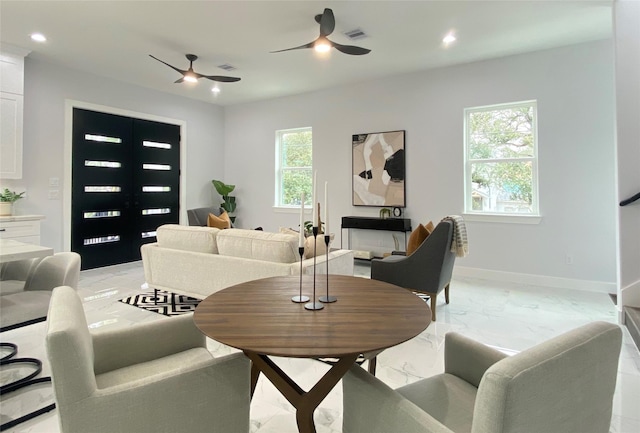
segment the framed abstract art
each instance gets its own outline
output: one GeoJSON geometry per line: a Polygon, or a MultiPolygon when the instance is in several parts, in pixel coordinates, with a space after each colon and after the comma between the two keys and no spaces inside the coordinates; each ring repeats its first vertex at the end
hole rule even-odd
{"type": "Polygon", "coordinates": [[[394,207],[405,207],[405,130],[355,134],[352,137],[352,205],[357,206],[394,207]]]}

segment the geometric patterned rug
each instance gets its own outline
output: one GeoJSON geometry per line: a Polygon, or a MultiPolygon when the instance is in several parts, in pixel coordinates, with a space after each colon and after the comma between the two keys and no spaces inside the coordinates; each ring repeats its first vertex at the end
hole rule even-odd
{"type": "MultiPolygon", "coordinates": [[[[167,316],[173,316],[193,312],[201,300],[199,299],[162,290],[149,291],[130,297],[124,298],[119,301],[142,309],[143,309],[167,316]]],[[[422,293],[412,292],[426,302],[429,302],[429,296],[422,293]]]]}
{"type": "Polygon", "coordinates": [[[167,316],[174,316],[192,312],[201,301],[200,299],[161,290],[150,290],[150,291],[120,300],[121,302],[143,309],[167,316]]]}
{"type": "Polygon", "coordinates": [[[413,294],[414,294],[421,298],[424,302],[429,303],[429,295],[422,293],[417,292],[413,292],[413,294]]]}

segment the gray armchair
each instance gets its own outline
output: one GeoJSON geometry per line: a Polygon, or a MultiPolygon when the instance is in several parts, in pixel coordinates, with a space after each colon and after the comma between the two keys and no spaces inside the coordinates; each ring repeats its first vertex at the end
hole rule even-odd
{"type": "Polygon", "coordinates": [[[343,379],[343,433],[350,433],[464,433],[609,433],[611,420],[613,396],[615,390],[622,332],[617,325],[604,322],[594,322],[571,331],[510,357],[458,334],[448,333],[445,337],[445,373],[393,390],[359,367],[353,367],[343,379]]]}
{"type": "Polygon", "coordinates": [[[217,207],[203,207],[201,208],[188,209],[187,212],[188,222],[189,226],[207,226],[209,212],[219,217],[224,209],[217,207]]]}
{"type": "Polygon", "coordinates": [[[432,321],[436,321],[436,302],[437,296],[443,289],[445,293],[445,302],[449,304],[449,287],[456,256],[455,251],[450,251],[454,232],[453,222],[449,220],[443,220],[436,226],[434,230],[420,246],[409,256],[392,255],[382,259],[373,259],[371,263],[371,279],[383,281],[414,291],[428,294],[430,298],[430,306],[432,313],[432,321]]]}
{"type": "Polygon", "coordinates": [[[194,324],[192,313],[172,318],[166,318],[113,330],[89,331],[82,304],[78,296],[72,288],[63,286],[54,289],[49,312],[46,345],[61,430],[64,433],[100,433],[123,432],[147,433],[204,432],[249,433],[250,375],[250,362],[244,355],[239,353],[214,359],[206,348],[205,337],[194,324]]]}
{"type": "Polygon", "coordinates": [[[55,287],[64,285],[77,288],[79,280],[81,261],[80,255],[74,252],[62,252],[36,260],[35,265],[30,266],[23,289],[19,291],[17,286],[9,293],[5,294],[4,286],[0,298],[0,331],[5,331],[45,320],[49,306],[52,291],[55,287]]]}
{"type": "Polygon", "coordinates": [[[34,259],[29,259],[7,262],[0,264],[0,295],[6,295],[23,291],[28,276],[35,270],[36,265],[40,262],[41,258],[32,258],[34,259]]]}

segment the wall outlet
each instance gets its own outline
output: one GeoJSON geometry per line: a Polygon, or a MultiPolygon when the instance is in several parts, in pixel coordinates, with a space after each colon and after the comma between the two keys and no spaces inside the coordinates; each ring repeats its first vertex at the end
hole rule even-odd
{"type": "Polygon", "coordinates": [[[57,200],[60,198],[59,195],[59,190],[55,189],[50,189],[48,193],[48,199],[51,200],[57,200]]]}
{"type": "Polygon", "coordinates": [[[566,254],[565,257],[565,264],[568,265],[573,265],[574,261],[573,256],[569,254],[566,254]]]}

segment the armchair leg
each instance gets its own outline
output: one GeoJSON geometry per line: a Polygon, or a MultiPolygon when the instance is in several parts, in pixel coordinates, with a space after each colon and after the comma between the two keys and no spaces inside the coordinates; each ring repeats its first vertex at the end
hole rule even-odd
{"type": "Polygon", "coordinates": [[[445,300],[446,304],[449,304],[449,284],[447,284],[444,289],[445,295],[445,300]]]}
{"type": "Polygon", "coordinates": [[[435,322],[436,320],[436,300],[437,294],[433,293],[429,293],[430,299],[430,307],[432,314],[432,321],[435,322]]]}

